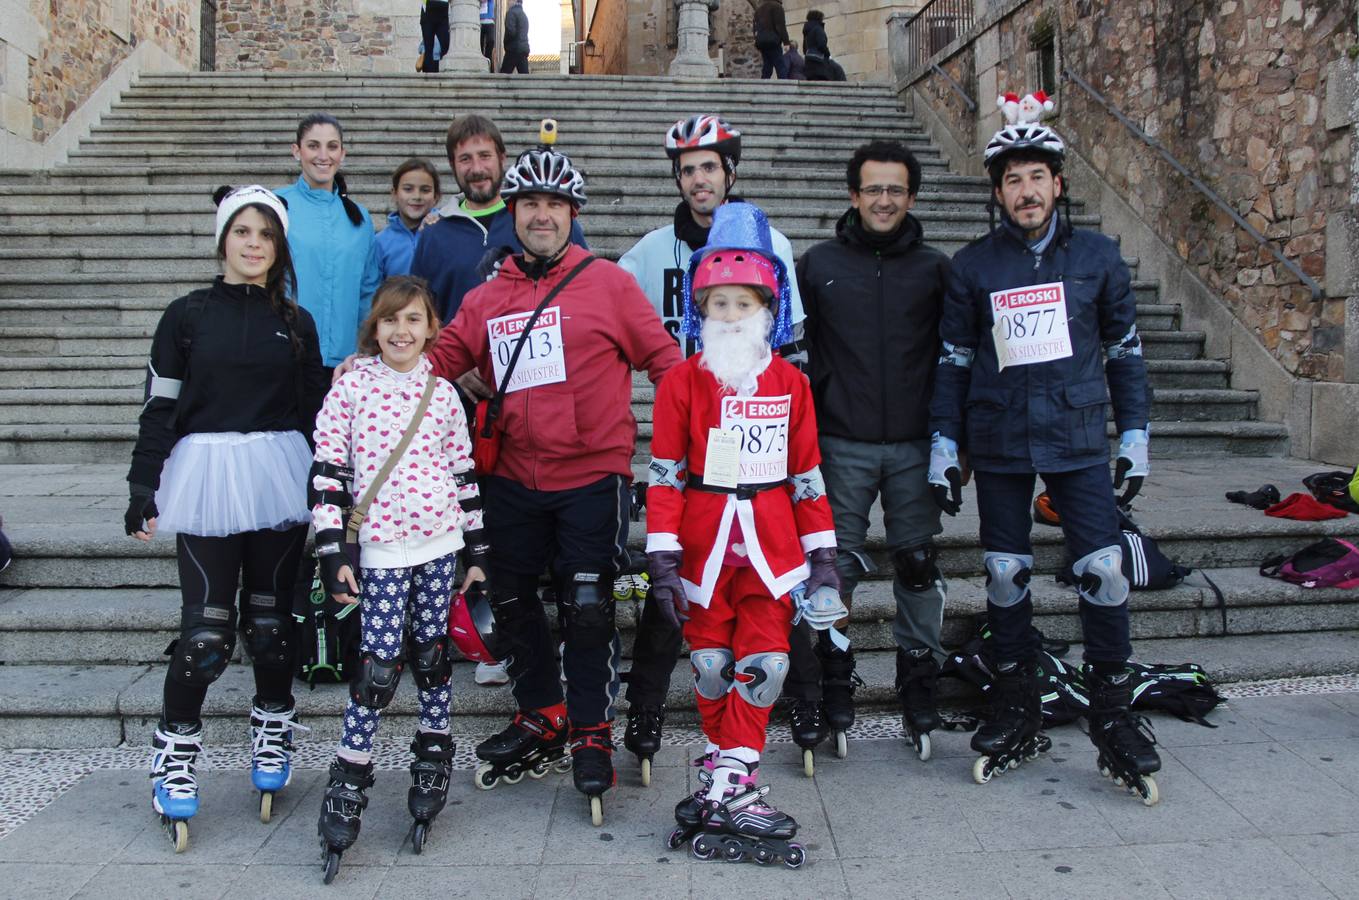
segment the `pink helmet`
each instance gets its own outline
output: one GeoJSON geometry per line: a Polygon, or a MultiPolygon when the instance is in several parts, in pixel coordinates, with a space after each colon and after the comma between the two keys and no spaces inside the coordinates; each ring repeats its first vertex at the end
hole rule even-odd
{"type": "Polygon", "coordinates": [[[778,277],[774,264],[761,254],[745,249],[720,249],[711,252],[700,260],[692,276],[692,290],[695,295],[708,288],[723,285],[740,285],[758,288],[764,291],[767,299],[777,296],[779,291],[778,277]]]}
{"type": "Polygon", "coordinates": [[[453,596],[449,616],[449,636],[452,642],[466,659],[481,662],[496,662],[497,658],[488,647],[495,645],[496,632],[494,619],[486,593],[475,584],[468,594],[458,593],[453,596]]]}

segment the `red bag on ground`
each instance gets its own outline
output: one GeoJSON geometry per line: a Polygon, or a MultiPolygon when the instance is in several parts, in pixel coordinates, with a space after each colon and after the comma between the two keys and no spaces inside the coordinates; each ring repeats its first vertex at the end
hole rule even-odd
{"type": "Polygon", "coordinates": [[[1306,521],[1318,521],[1343,518],[1348,514],[1344,511],[1318,501],[1310,495],[1298,492],[1291,494],[1279,503],[1266,509],[1264,514],[1274,517],[1306,521]]]}

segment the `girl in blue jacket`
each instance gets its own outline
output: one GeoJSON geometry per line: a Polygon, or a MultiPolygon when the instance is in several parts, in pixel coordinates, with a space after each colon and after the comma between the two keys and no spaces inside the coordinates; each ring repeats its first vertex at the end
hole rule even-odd
{"type": "Polygon", "coordinates": [[[287,239],[297,275],[297,302],[313,316],[318,329],[324,364],[334,367],[355,351],[358,329],[366,317],[381,276],[373,226],[368,211],[349,198],[345,181],[339,170],[345,156],[342,128],[336,118],[326,113],[312,113],[300,121],[291,154],[300,162],[301,174],[297,182],[276,192],[287,204],[291,223],[287,239]]]}

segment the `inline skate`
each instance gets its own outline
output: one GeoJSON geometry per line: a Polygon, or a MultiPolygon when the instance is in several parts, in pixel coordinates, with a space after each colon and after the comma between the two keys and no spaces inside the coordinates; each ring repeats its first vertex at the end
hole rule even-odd
{"type": "Polygon", "coordinates": [[[372,763],[357,763],[338,757],[331,764],[328,783],[324,793],[323,806],[318,823],[318,833],[322,849],[323,879],[325,884],[330,884],[339,870],[342,854],[355,843],[359,835],[362,813],[369,802],[365,792],[374,782],[374,768],[372,763]]]}
{"type": "Polygon", "coordinates": [[[662,734],[666,710],[664,704],[639,704],[629,708],[623,743],[626,749],[637,757],[641,770],[641,781],[643,786],[650,786],[653,758],[662,745],[662,734]]]}
{"type": "Polygon", "coordinates": [[[153,753],[150,776],[153,780],[152,806],[166,829],[176,853],[182,853],[188,846],[188,821],[197,813],[199,804],[198,787],[194,765],[198,755],[202,750],[202,727],[200,722],[166,722],[161,720],[153,737],[153,753]]]}
{"type": "Polygon", "coordinates": [[[512,721],[504,730],[479,744],[475,750],[476,756],[484,761],[475,771],[475,783],[480,789],[489,790],[501,784],[518,784],[526,774],[533,779],[540,779],[550,771],[565,772],[572,766],[566,748],[566,720],[564,703],[538,710],[519,710],[512,721]]]}
{"type": "Polygon", "coordinates": [[[409,767],[413,783],[408,793],[408,808],[414,821],[411,837],[413,853],[421,854],[431,826],[446,804],[451,775],[454,744],[449,734],[419,731],[410,746],[414,757],[409,767]]]}
{"type": "Polygon", "coordinates": [[[983,754],[975,761],[972,772],[975,783],[982,784],[989,782],[993,776],[1018,767],[1025,760],[1032,760],[1051,749],[1051,740],[1040,731],[1042,723],[1041,701],[1037,686],[1033,664],[1007,662],[999,665],[992,689],[995,693],[989,715],[971,739],[971,748],[983,754]]]}
{"type": "Polygon", "coordinates": [[[805,860],[805,848],[791,840],[796,836],[798,825],[794,819],[765,802],[770,788],[755,786],[757,764],[748,764],[724,756],[713,775],[715,784],[724,784],[721,799],[705,799],[700,813],[701,825],[690,844],[692,856],[701,860],[710,860],[720,856],[731,863],[751,859],[762,866],[780,860],[789,868],[799,868],[805,860]]]}
{"type": "MultiPolygon", "coordinates": [[[[701,812],[704,800],[713,780],[713,775],[719,755],[717,751],[700,755],[689,764],[699,770],[697,775],[700,785],[698,789],[677,803],[674,814],[677,826],[667,838],[667,848],[673,850],[687,842],[697,833],[701,826],[701,812]]],[[[758,769],[753,769],[751,774],[754,778],[758,769]]]]}
{"type": "Polygon", "coordinates": [[[815,772],[815,759],[814,748],[827,738],[827,728],[821,701],[799,698],[794,698],[789,710],[789,725],[792,739],[802,750],[804,773],[807,777],[813,777],[815,772]]]}
{"type": "Polygon", "coordinates": [[[844,760],[848,754],[847,733],[855,722],[854,692],[863,682],[855,670],[855,661],[852,649],[842,650],[831,645],[828,632],[819,632],[817,650],[822,670],[823,715],[827,726],[835,742],[836,756],[844,760]]]}
{"type": "Polygon", "coordinates": [[[296,720],[294,707],[287,705],[256,702],[253,706],[250,721],[252,745],[252,761],[251,776],[254,787],[260,792],[259,815],[262,824],[271,821],[274,794],[286,787],[291,781],[291,756],[295,748],[292,741],[294,729],[307,730],[296,720]]]}
{"type": "Polygon", "coordinates": [[[1128,670],[1112,675],[1097,674],[1090,666],[1085,666],[1084,676],[1089,692],[1090,706],[1087,714],[1090,739],[1098,751],[1098,764],[1101,775],[1120,783],[1131,793],[1139,795],[1144,805],[1153,806],[1159,802],[1158,786],[1151,774],[1161,769],[1161,761],[1155,749],[1154,735],[1146,718],[1130,713],[1131,687],[1128,670]]]}
{"type": "Polygon", "coordinates": [[[611,758],[614,748],[611,735],[611,723],[606,722],[595,725],[583,726],[572,726],[570,737],[571,766],[575,788],[588,797],[591,823],[597,827],[603,824],[602,798],[604,793],[614,785],[616,780],[611,758]]]}
{"type": "Polygon", "coordinates": [[[928,761],[932,754],[931,732],[941,727],[942,722],[937,707],[937,682],[939,667],[930,648],[918,648],[908,651],[898,648],[896,656],[896,691],[902,705],[902,724],[904,733],[922,761],[928,761]]]}

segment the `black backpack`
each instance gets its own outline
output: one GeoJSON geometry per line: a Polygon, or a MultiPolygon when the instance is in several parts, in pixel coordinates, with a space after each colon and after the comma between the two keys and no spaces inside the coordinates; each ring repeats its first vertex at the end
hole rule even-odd
{"type": "Polygon", "coordinates": [[[1205,671],[1197,664],[1189,663],[1178,665],[1150,665],[1130,662],[1129,666],[1133,671],[1132,708],[1164,711],[1173,714],[1183,721],[1194,722],[1207,727],[1217,727],[1205,719],[1206,714],[1224,701],[1205,671]]]}
{"type": "Polygon", "coordinates": [[[303,600],[293,612],[298,624],[299,650],[296,677],[314,688],[316,684],[348,683],[360,669],[361,616],[358,604],[338,604],[324,589],[314,557],[310,557],[303,564],[298,593],[303,600]]]}

